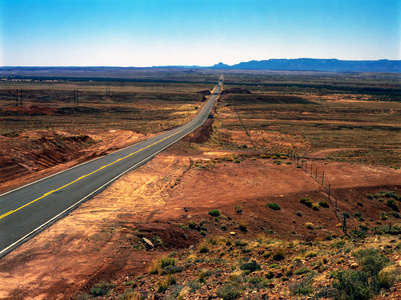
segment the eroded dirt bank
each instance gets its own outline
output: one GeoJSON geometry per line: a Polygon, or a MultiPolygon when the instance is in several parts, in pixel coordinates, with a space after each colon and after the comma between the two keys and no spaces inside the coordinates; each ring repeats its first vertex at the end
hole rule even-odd
{"type": "MultiPolygon", "coordinates": [[[[184,140],[135,171],[125,175],[101,194],[83,204],[69,215],[0,260],[0,298],[11,299],[62,299],[75,298],[80,294],[89,292],[93,285],[101,281],[118,282],[116,290],[124,291],[122,283],[133,276],[146,272],[147,267],[154,258],[172,250],[183,251],[197,245],[198,241],[206,237],[215,236],[230,237],[230,232],[235,232],[236,239],[256,237],[261,234],[282,239],[322,239],[328,235],[342,233],[332,208],[323,208],[317,213],[299,202],[300,197],[309,196],[316,201],[327,196],[317,181],[293,164],[277,164],[271,159],[264,159],[257,155],[246,155],[242,152],[216,152],[193,153],[184,140]],[[224,218],[217,220],[207,213],[214,209],[220,210],[224,218]],[[281,205],[281,211],[275,211],[265,207],[269,201],[281,205]],[[203,230],[189,229],[190,222],[202,223],[203,230]],[[320,230],[310,230],[304,225],[309,221],[320,230]],[[144,241],[144,237],[150,240],[155,247],[150,246],[144,241]],[[234,206],[241,206],[243,212],[237,213],[234,206]],[[296,211],[302,211],[302,216],[295,215],[296,211]],[[246,226],[246,231],[240,229],[242,224],[246,226]]],[[[339,208],[343,210],[355,208],[358,201],[364,201],[364,206],[360,209],[367,218],[377,219],[377,211],[388,210],[385,204],[377,201],[372,205],[366,198],[366,194],[384,188],[400,192],[401,177],[399,172],[386,169],[343,164],[316,162],[316,166],[325,170],[326,178],[331,181],[333,195],[340,197],[339,208]]],[[[349,226],[356,226],[356,221],[352,220],[349,226]]]]}
{"type": "Polygon", "coordinates": [[[2,170],[0,174],[0,193],[2,193],[35,180],[58,172],[97,157],[102,156],[140,141],[151,136],[130,131],[118,130],[84,130],[80,132],[64,130],[66,131],[55,130],[51,131],[43,130],[35,130],[26,132],[17,136],[8,137],[0,136],[0,169],[2,170]]]}

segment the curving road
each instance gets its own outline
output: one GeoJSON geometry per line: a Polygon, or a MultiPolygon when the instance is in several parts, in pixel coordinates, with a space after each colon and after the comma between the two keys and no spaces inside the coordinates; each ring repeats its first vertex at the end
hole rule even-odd
{"type": "Polygon", "coordinates": [[[214,93],[199,114],[190,122],[182,126],[103,157],[88,162],[14,190],[0,195],[0,258],[8,253],[44,228],[67,214],[81,203],[89,199],[101,191],[111,183],[124,174],[138,167],[203,124],[207,118],[220,92],[221,84],[221,77],[214,93]]]}

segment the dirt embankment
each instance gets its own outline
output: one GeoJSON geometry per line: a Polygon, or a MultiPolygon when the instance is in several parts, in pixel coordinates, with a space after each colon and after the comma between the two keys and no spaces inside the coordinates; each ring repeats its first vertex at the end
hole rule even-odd
{"type": "Polygon", "coordinates": [[[99,130],[83,130],[80,132],[54,130],[50,131],[42,130],[30,131],[16,136],[0,136],[0,169],[2,170],[0,174],[0,193],[4,192],[43,177],[66,169],[75,165],[106,154],[134,143],[146,138],[146,136],[135,132],[119,130],[111,130],[107,131],[99,130]]]}

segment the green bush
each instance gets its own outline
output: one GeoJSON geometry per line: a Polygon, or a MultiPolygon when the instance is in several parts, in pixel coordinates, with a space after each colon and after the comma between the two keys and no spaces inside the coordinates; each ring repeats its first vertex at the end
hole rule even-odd
{"type": "Polygon", "coordinates": [[[389,258],[379,252],[379,250],[373,248],[370,248],[366,249],[360,249],[352,254],[357,260],[359,264],[365,272],[372,276],[377,276],[380,271],[389,263],[389,258]]]}
{"type": "Polygon", "coordinates": [[[281,210],[281,207],[276,203],[267,203],[267,206],[272,209],[275,210],[281,210]]]}
{"type": "Polygon", "coordinates": [[[309,268],[305,267],[301,267],[301,268],[295,271],[294,274],[297,275],[302,275],[306,273],[312,272],[309,268]]]}
{"type": "Polygon", "coordinates": [[[369,277],[367,273],[362,271],[347,270],[336,273],[336,280],[331,284],[337,291],[333,298],[337,300],[353,300],[370,299],[379,293],[380,289],[378,281],[373,279],[369,277]]]}
{"type": "Polygon", "coordinates": [[[258,276],[253,276],[248,279],[248,283],[252,284],[254,287],[259,288],[267,288],[269,283],[269,281],[265,278],[258,276]]]}
{"type": "Polygon", "coordinates": [[[163,268],[170,266],[175,266],[176,264],[176,262],[174,258],[168,257],[163,257],[165,258],[161,258],[158,260],[159,264],[160,267],[163,268]]]}
{"type": "Polygon", "coordinates": [[[196,229],[196,228],[198,225],[198,223],[194,221],[193,222],[192,220],[188,222],[188,227],[191,229],[196,229]]]}
{"type": "Polygon", "coordinates": [[[217,297],[221,298],[224,300],[231,300],[239,298],[241,295],[241,290],[237,285],[231,284],[230,285],[226,285],[218,290],[216,293],[217,297]]]}
{"type": "Polygon", "coordinates": [[[380,286],[384,288],[389,288],[393,285],[397,278],[400,274],[400,270],[398,266],[394,265],[390,265],[382,269],[378,274],[378,278],[380,286]]]}
{"type": "Polygon", "coordinates": [[[98,283],[91,289],[91,293],[96,297],[104,296],[108,294],[110,290],[111,289],[115,287],[115,285],[113,284],[102,281],[98,283]]]}
{"type": "Polygon", "coordinates": [[[209,210],[209,215],[213,216],[214,217],[219,217],[221,214],[219,210],[211,210],[210,212],[209,210]]]}
{"type": "Polygon", "coordinates": [[[398,212],[399,210],[397,202],[393,199],[388,199],[387,202],[387,206],[393,209],[393,210],[398,212]]]}
{"type": "Polygon", "coordinates": [[[312,293],[313,291],[312,282],[313,284],[313,277],[311,276],[302,280],[297,281],[289,285],[288,287],[292,295],[308,295],[312,293]]]}
{"type": "Polygon", "coordinates": [[[394,210],[392,213],[393,217],[397,218],[401,218],[401,216],[398,212],[394,212],[394,210]]]}
{"type": "Polygon", "coordinates": [[[284,249],[283,248],[279,248],[279,249],[274,250],[272,254],[273,259],[276,261],[282,260],[285,259],[285,254],[286,254],[284,249]]]}
{"type": "Polygon", "coordinates": [[[261,266],[256,261],[252,260],[251,262],[240,265],[240,269],[246,271],[250,271],[251,273],[261,269],[261,266]]]}
{"type": "Polygon", "coordinates": [[[240,206],[235,206],[234,208],[237,213],[242,213],[243,211],[242,207],[240,206]]]}
{"type": "Polygon", "coordinates": [[[329,208],[329,204],[326,200],[322,199],[317,203],[322,207],[327,208],[329,208]]]}
{"type": "Polygon", "coordinates": [[[388,219],[387,214],[386,212],[381,212],[380,215],[381,220],[387,220],[388,219]]]}
{"type": "Polygon", "coordinates": [[[300,203],[305,205],[309,207],[312,207],[312,203],[313,203],[311,198],[309,197],[304,197],[300,199],[300,203]]]}
{"type": "Polygon", "coordinates": [[[171,266],[171,265],[164,268],[159,271],[160,275],[165,275],[178,273],[183,271],[185,269],[181,266],[171,266]]]}

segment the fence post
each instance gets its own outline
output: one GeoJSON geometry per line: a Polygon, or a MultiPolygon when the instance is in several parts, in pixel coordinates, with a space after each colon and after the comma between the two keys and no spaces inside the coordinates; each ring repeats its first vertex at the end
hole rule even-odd
{"type": "Polygon", "coordinates": [[[322,185],[324,188],[324,171],[323,169],[322,176],[322,185]]]}

